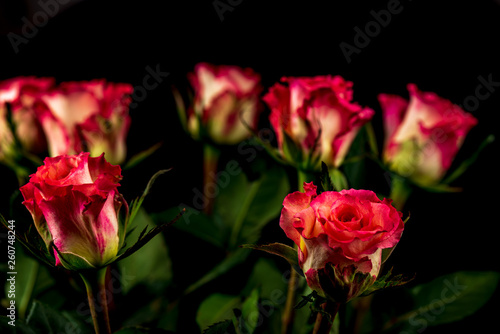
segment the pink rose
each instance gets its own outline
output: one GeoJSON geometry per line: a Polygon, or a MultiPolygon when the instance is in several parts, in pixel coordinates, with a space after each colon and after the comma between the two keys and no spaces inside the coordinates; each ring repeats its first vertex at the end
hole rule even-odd
{"type": "Polygon", "coordinates": [[[371,119],[374,113],[371,109],[362,107],[352,101],[353,95],[352,82],[346,81],[340,76],[327,76],[305,77],[285,77],[280,80],[288,86],[276,83],[263,98],[270,108],[271,112],[269,119],[277,135],[278,147],[284,157],[290,162],[297,164],[304,169],[313,170],[319,170],[322,161],[330,167],[336,167],[340,166],[360,128],[371,119]],[[298,149],[302,154],[301,162],[289,152],[298,149]],[[295,148],[288,147],[290,143],[285,136],[292,140],[295,148]]]}
{"type": "Polygon", "coordinates": [[[90,152],[92,156],[97,156],[105,152],[108,160],[113,163],[118,164],[122,163],[126,157],[125,139],[130,125],[129,106],[131,100],[129,96],[133,91],[132,85],[120,83],[109,83],[104,80],[94,80],[89,82],[65,82],[52,90],[41,98],[44,104],[39,106],[37,110],[39,118],[47,136],[50,156],[55,156],[66,154],[74,154],[84,151],[90,152]]]}
{"type": "Polygon", "coordinates": [[[386,139],[383,156],[384,160],[393,171],[418,183],[425,185],[434,184],[438,182],[448,170],[467,133],[478,122],[473,116],[465,112],[459,107],[431,92],[422,92],[413,84],[409,84],[410,101],[395,95],[382,94],[378,96],[383,112],[386,139]]]}
{"type": "Polygon", "coordinates": [[[234,66],[217,66],[205,63],[200,63],[195,66],[194,73],[190,73],[188,77],[195,91],[194,104],[188,111],[187,129],[195,139],[205,135],[218,144],[235,144],[249,137],[250,133],[246,127],[256,128],[260,111],[259,100],[259,95],[262,89],[260,85],[260,76],[248,67],[244,69],[234,66]]]}
{"type": "Polygon", "coordinates": [[[12,155],[19,154],[14,146],[14,137],[7,121],[7,114],[6,103],[9,103],[11,107],[13,124],[16,130],[16,136],[25,151],[36,154],[46,151],[47,147],[45,136],[41,126],[34,112],[34,106],[38,97],[52,87],[55,81],[52,78],[18,77],[0,82],[0,161],[5,161],[11,159],[12,155]]]}
{"type": "Polygon", "coordinates": [[[317,195],[316,187],[312,183],[304,183],[305,192],[294,192],[285,198],[279,224],[288,237],[294,241],[299,248],[299,263],[306,277],[309,286],[321,294],[340,302],[345,302],[361,294],[375,281],[379,273],[382,260],[382,249],[394,247],[400,240],[404,226],[400,213],[391,204],[391,200],[385,199],[381,201],[372,191],[350,189],[339,192],[327,191],[317,195]]]}
{"type": "Polygon", "coordinates": [[[62,265],[68,269],[78,269],[99,268],[104,266],[116,257],[119,245],[118,224],[118,212],[124,200],[117,189],[121,176],[121,168],[110,164],[104,158],[104,154],[99,157],[90,157],[88,153],[81,153],[77,155],[67,155],[44,159],[44,165],[39,167],[36,173],[31,175],[28,183],[20,188],[24,199],[23,203],[30,212],[37,230],[49,248],[53,242],[58,251],[54,250],[56,265],[62,265]]]}

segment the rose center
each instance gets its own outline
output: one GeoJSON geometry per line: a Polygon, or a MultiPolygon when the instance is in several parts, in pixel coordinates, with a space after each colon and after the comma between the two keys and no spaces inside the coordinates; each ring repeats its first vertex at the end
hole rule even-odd
{"type": "Polygon", "coordinates": [[[354,207],[349,205],[342,205],[336,208],[335,207],[333,214],[333,218],[339,222],[343,223],[347,227],[350,229],[357,229],[360,222],[359,214],[358,210],[354,207]]]}
{"type": "Polygon", "coordinates": [[[351,222],[351,221],[356,219],[356,217],[355,213],[351,212],[343,212],[338,218],[340,221],[345,222],[351,222]]]}

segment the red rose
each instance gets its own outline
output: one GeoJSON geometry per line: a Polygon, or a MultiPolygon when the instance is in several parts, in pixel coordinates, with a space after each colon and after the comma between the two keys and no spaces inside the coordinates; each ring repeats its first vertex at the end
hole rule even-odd
{"type": "Polygon", "coordinates": [[[83,269],[103,267],[116,257],[119,245],[118,224],[118,212],[123,202],[122,198],[117,189],[121,176],[121,168],[110,164],[104,159],[104,155],[94,158],[90,157],[88,153],[81,153],[77,155],[67,155],[50,158],[46,158],[43,166],[39,167],[36,173],[31,175],[29,183],[20,188],[24,199],[23,203],[31,213],[37,230],[45,242],[48,248],[53,242],[62,258],[54,251],[57,265],[62,265],[69,269],[83,269]]]}
{"type": "Polygon", "coordinates": [[[41,97],[44,104],[38,107],[38,116],[47,136],[50,156],[55,156],[66,154],[74,154],[84,151],[90,152],[92,156],[97,156],[105,152],[108,160],[113,163],[120,164],[125,160],[126,154],[125,140],[130,125],[129,106],[131,100],[129,96],[133,91],[132,85],[117,83],[109,83],[103,80],[96,80],[88,82],[65,82],[41,97]]]}
{"type": "Polygon", "coordinates": [[[15,151],[13,134],[7,122],[7,117],[6,103],[9,103],[11,107],[13,124],[16,130],[15,134],[21,144],[23,149],[31,153],[36,154],[44,152],[47,148],[46,140],[40,123],[36,116],[34,109],[34,105],[38,97],[52,87],[55,81],[52,78],[18,77],[0,82],[0,161],[8,162],[14,155],[20,153],[15,151]]]}
{"type": "Polygon", "coordinates": [[[350,189],[339,192],[327,191],[317,195],[315,185],[304,183],[305,192],[294,192],[285,198],[279,224],[288,237],[299,246],[299,263],[311,288],[338,301],[346,301],[359,295],[375,281],[379,273],[382,257],[382,249],[394,247],[400,240],[404,226],[400,213],[393,207],[388,199],[380,200],[372,191],[350,189]],[[324,280],[329,280],[327,285],[324,280]],[[330,289],[325,287],[331,285],[330,289]]]}
{"type": "Polygon", "coordinates": [[[285,77],[280,80],[288,84],[288,86],[276,83],[263,98],[271,109],[270,121],[277,135],[278,146],[283,156],[290,162],[308,170],[319,170],[322,161],[329,166],[334,167],[340,166],[361,126],[370,120],[374,113],[371,109],[362,107],[352,101],[352,82],[346,81],[340,76],[318,76],[314,77],[285,77]],[[302,154],[302,161],[293,161],[298,159],[287,152],[294,150],[286,146],[291,144],[284,136],[288,136],[302,154]]]}
{"type": "Polygon", "coordinates": [[[467,133],[478,122],[473,116],[465,112],[459,107],[431,92],[422,92],[413,84],[409,84],[410,102],[396,95],[380,94],[379,99],[383,112],[386,139],[383,158],[391,169],[400,175],[411,178],[415,182],[425,185],[436,184],[448,170],[467,133]]]}
{"type": "Polygon", "coordinates": [[[187,129],[195,139],[205,135],[218,144],[235,144],[249,137],[250,133],[246,127],[256,128],[260,110],[259,103],[259,95],[261,91],[260,76],[248,67],[244,69],[234,66],[217,66],[205,63],[200,63],[195,66],[195,70],[188,77],[195,91],[194,105],[187,112],[187,129]]]}

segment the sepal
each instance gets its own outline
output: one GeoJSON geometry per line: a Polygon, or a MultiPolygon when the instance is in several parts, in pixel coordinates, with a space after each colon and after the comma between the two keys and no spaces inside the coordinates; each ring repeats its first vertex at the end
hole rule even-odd
{"type": "Polygon", "coordinates": [[[385,275],[381,276],[369,287],[365,291],[361,296],[366,296],[371,294],[379,290],[395,287],[398,287],[406,284],[412,281],[414,277],[409,278],[405,278],[402,274],[393,275],[391,268],[385,275]]]}
{"type": "MultiPolygon", "coordinates": [[[[345,303],[364,293],[368,288],[374,284],[376,277],[370,274],[359,271],[355,265],[348,265],[341,268],[340,266],[327,263],[324,268],[316,271],[318,287],[313,287],[322,289],[319,293],[324,295],[329,300],[339,303],[345,303]]],[[[314,270],[313,268],[308,271],[314,270]]]]}

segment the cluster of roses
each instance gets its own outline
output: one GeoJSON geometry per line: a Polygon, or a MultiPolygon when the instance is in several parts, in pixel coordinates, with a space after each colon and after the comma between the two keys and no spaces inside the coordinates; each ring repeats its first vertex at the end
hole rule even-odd
{"type": "Polygon", "coordinates": [[[23,153],[41,156],[52,156],[67,155],[87,151],[94,155],[99,155],[104,151],[109,162],[120,164],[125,160],[126,154],[125,140],[130,125],[129,106],[133,89],[130,84],[121,84],[109,83],[104,80],[95,80],[87,82],[64,82],[57,85],[53,78],[18,77],[0,83],[0,162],[9,165],[14,165],[23,153]]]}
{"type": "MultiPolygon", "coordinates": [[[[390,199],[381,200],[370,190],[349,190],[317,192],[317,188],[312,182],[303,184],[304,192],[294,192],[284,199],[280,225],[287,235],[298,247],[298,261],[309,286],[321,295],[337,302],[345,302],[363,293],[374,283],[379,274],[382,262],[400,240],[404,227],[401,212],[397,211],[390,199]]],[[[342,164],[358,132],[376,113],[370,108],[361,106],[353,101],[352,83],[339,76],[326,75],[313,77],[284,77],[269,89],[262,99],[270,109],[269,120],[277,136],[277,157],[301,171],[311,172],[321,171],[323,162],[330,169],[338,169],[342,164]]],[[[467,133],[478,122],[474,117],[449,101],[433,93],[420,91],[415,84],[408,84],[410,100],[395,95],[380,94],[378,98],[383,112],[385,139],[383,150],[383,161],[389,170],[414,183],[425,187],[438,185],[448,170],[467,133]]],[[[218,67],[205,63],[197,65],[190,78],[195,91],[194,101],[186,111],[185,126],[192,136],[221,144],[233,144],[248,137],[258,124],[262,89],[259,75],[250,70],[229,66],[218,67]]]]}
{"type": "MultiPolygon", "coordinates": [[[[125,139],[130,121],[128,110],[132,88],[127,84],[112,84],[101,81],[63,83],[57,86],[52,79],[16,78],[0,84],[0,161],[8,165],[15,162],[20,151],[50,156],[21,190],[36,227],[48,249],[53,249],[56,264],[74,270],[103,268],[116,259],[125,233],[119,223],[119,210],[127,204],[117,189],[121,176],[121,168],[106,161],[119,164],[125,160],[125,139]]],[[[195,138],[217,144],[237,144],[250,136],[257,128],[263,100],[270,109],[269,119],[277,138],[277,157],[301,171],[319,171],[323,163],[331,169],[338,169],[342,164],[358,131],[374,116],[374,111],[353,101],[352,83],[339,76],[286,77],[276,84],[261,98],[260,76],[250,69],[201,63],[189,77],[195,92],[194,99],[185,109],[180,96],[176,95],[183,127],[195,138]]],[[[394,208],[389,199],[380,200],[371,190],[318,191],[313,183],[304,183],[304,192],[293,192],[284,199],[280,225],[298,249],[298,262],[310,287],[321,295],[337,302],[345,302],[361,294],[375,282],[384,258],[382,250],[393,248],[400,240],[404,226],[401,213],[394,208]]],[[[409,84],[410,101],[396,95],[382,94],[378,96],[383,113],[385,132],[383,160],[390,170],[422,186],[438,184],[449,168],[468,131],[477,123],[476,119],[449,101],[429,92],[422,92],[413,84],[409,84]]]]}

